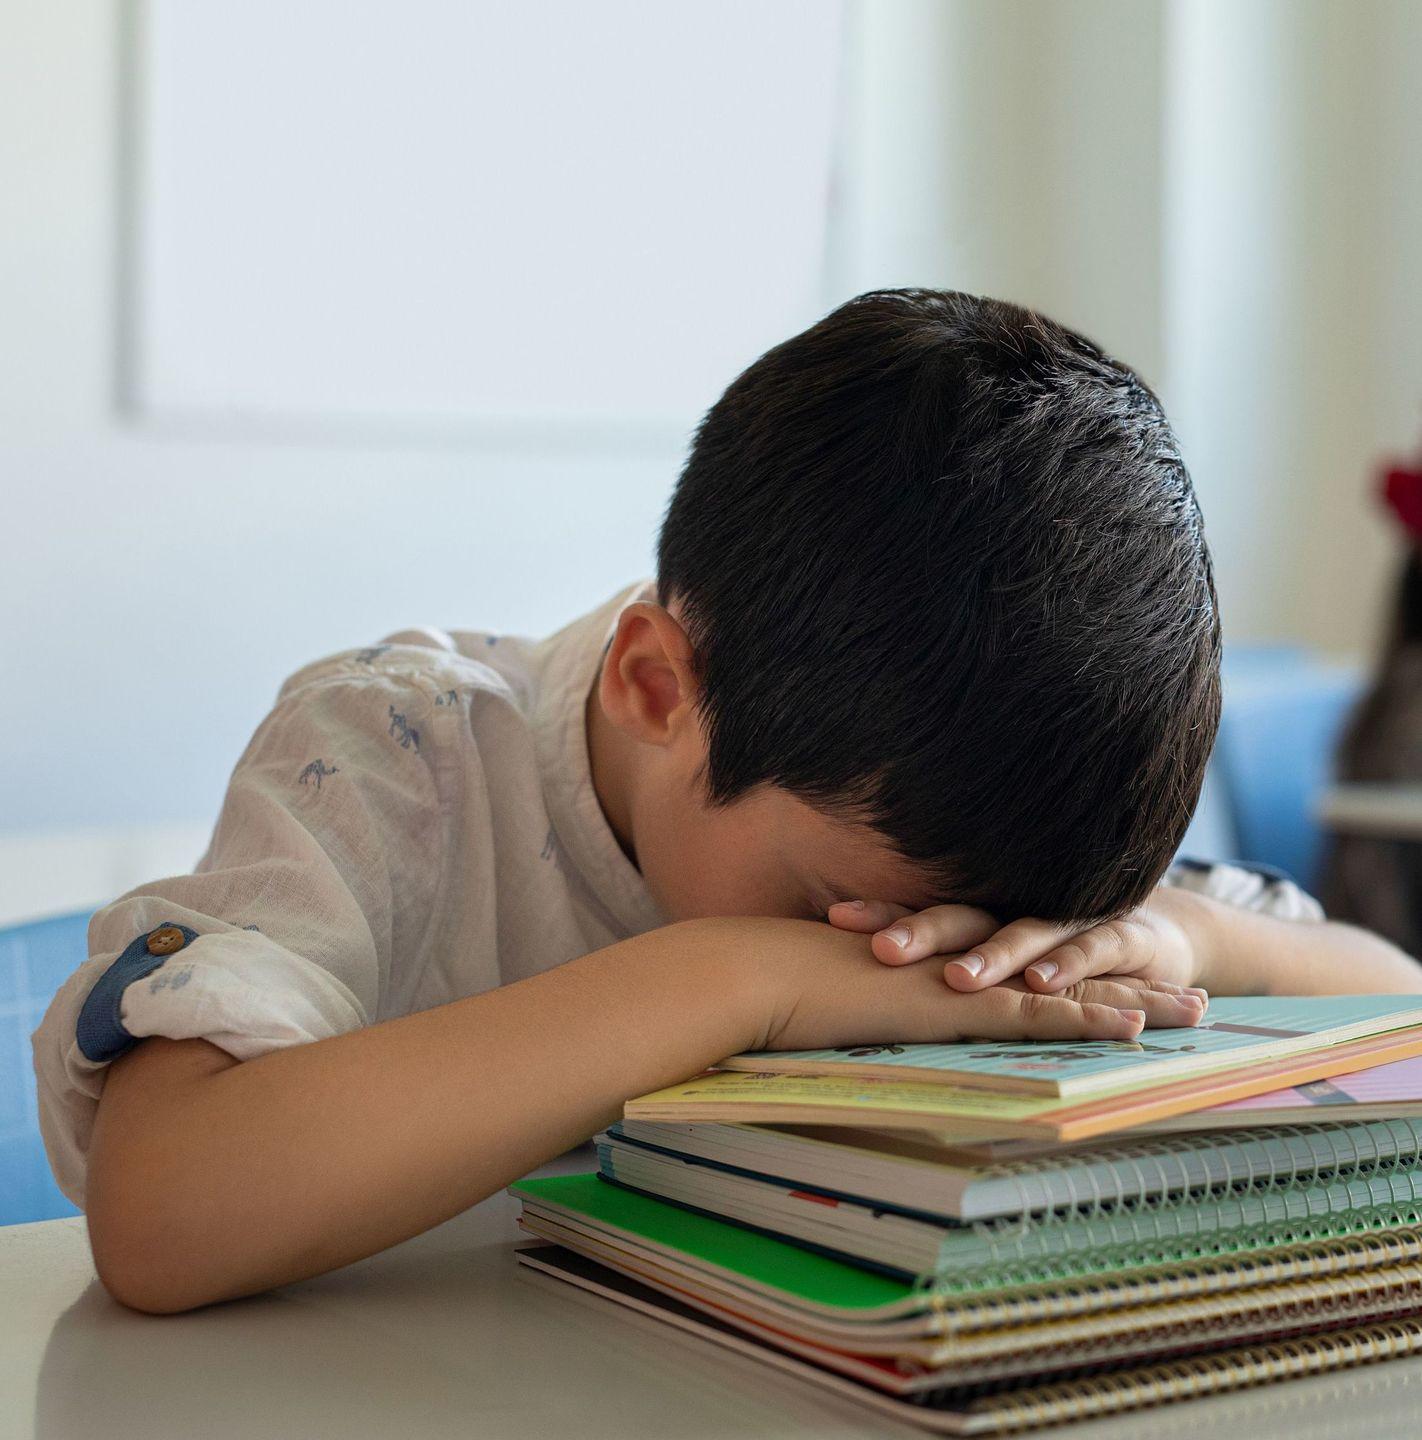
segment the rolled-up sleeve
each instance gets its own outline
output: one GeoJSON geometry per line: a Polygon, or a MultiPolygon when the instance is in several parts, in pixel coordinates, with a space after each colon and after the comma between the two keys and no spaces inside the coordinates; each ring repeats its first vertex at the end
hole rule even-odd
{"type": "Polygon", "coordinates": [[[440,790],[430,726],[442,722],[426,687],[399,665],[398,647],[383,646],[318,663],[288,680],[233,771],[211,842],[192,873],[144,883],[95,913],[89,926],[89,959],[62,985],[32,1037],[41,1129],[58,1185],[78,1205],[84,1204],[86,1156],[107,1065],[146,1037],[203,1038],[242,1061],[279,1048],[334,1036],[376,1021],[389,988],[392,958],[420,955],[444,869],[440,790]]]}

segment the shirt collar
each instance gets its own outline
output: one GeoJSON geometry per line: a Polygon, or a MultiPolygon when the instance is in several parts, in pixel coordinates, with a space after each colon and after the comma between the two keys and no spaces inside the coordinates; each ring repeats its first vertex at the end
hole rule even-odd
{"type": "Polygon", "coordinates": [[[558,841],[617,922],[631,936],[669,923],[654,899],[640,873],[624,853],[602,809],[592,779],[585,723],[585,703],[600,669],[602,657],[624,607],[638,600],[656,600],[656,581],[649,579],[634,583],[597,608],[536,644],[532,657],[539,676],[531,719],[544,796],[558,841]]]}

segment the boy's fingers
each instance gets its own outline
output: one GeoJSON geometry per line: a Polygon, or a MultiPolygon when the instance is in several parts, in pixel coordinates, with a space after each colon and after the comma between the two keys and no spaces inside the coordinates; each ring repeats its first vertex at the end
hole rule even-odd
{"type": "Polygon", "coordinates": [[[896,921],[914,913],[906,907],[888,901],[874,901],[852,900],[837,903],[827,908],[826,917],[830,923],[838,928],[859,933],[872,933],[891,925],[896,921]]]}
{"type": "Polygon", "coordinates": [[[941,954],[955,954],[986,939],[999,929],[997,919],[984,910],[970,905],[944,904],[915,913],[905,911],[885,928],[879,928],[871,942],[871,952],[885,964],[903,964],[941,954]]]}
{"type": "Polygon", "coordinates": [[[1003,985],[973,995],[956,998],[954,1015],[965,1018],[973,1034],[989,1039],[1100,1040],[1134,1040],[1144,1026],[1145,1016],[1139,1008],[1121,1009],[1111,1005],[1091,1002],[1083,1003],[1068,997],[1040,994],[1003,985]]]}
{"type": "Polygon", "coordinates": [[[1059,992],[1067,986],[1092,976],[1143,968],[1156,958],[1159,940],[1151,927],[1128,919],[1119,919],[1106,922],[1077,933],[1034,960],[1024,968],[1024,978],[1035,988],[1059,992]]]}
{"type": "Polygon", "coordinates": [[[1205,1005],[1199,996],[1190,992],[1157,989],[1147,982],[1132,984],[1124,977],[1118,979],[1091,979],[1074,984],[1066,993],[1084,1003],[1096,1003],[1144,1011],[1146,1025],[1153,1028],[1179,1028],[1197,1025],[1203,1017],[1205,1005]]]}
{"type": "Polygon", "coordinates": [[[1140,990],[1156,991],[1164,994],[1177,995],[1194,995],[1207,1007],[1209,1002],[1208,992],[1201,987],[1187,986],[1134,974],[1118,974],[1107,977],[1114,983],[1140,990]]]}
{"type": "Polygon", "coordinates": [[[1028,918],[1013,922],[961,945],[947,948],[968,950],[945,965],[944,978],[953,989],[968,991],[983,989],[1024,971],[1026,967],[1058,948],[1071,933],[1070,929],[1052,922],[1028,918]]]}
{"type": "Polygon", "coordinates": [[[1202,1013],[1208,1010],[1210,999],[1208,992],[1202,987],[1184,986],[1169,982],[1132,975],[1118,975],[1109,977],[1114,983],[1140,990],[1144,990],[1179,996],[1191,996],[1197,998],[1200,1002],[1202,1013]]]}

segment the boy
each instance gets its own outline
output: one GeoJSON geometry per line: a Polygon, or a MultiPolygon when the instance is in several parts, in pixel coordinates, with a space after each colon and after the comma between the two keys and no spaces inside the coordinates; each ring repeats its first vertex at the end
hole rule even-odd
{"type": "Polygon", "coordinates": [[[608,1123],[626,1098],[679,1080],[735,1051],[964,1036],[1133,1038],[1143,1025],[1196,1024],[1210,989],[1418,990],[1416,967],[1381,940],[1325,923],[1300,891],[1228,868],[1166,872],[1197,798],[1218,718],[1218,618],[1198,509],[1169,427],[1152,392],[1083,338],[1018,307],[949,292],[907,291],[862,295],[750,366],[705,417],[663,523],[656,583],[633,587],[545,641],[417,629],[312,664],[291,677],[237,764],[211,843],[194,873],[139,887],[94,916],[89,960],[59,992],[34,1038],[43,1131],[62,1188],[86,1208],[96,1265],[111,1293],[133,1307],[163,1313],[257,1291],[348,1263],[441,1222],[608,1123]]]}

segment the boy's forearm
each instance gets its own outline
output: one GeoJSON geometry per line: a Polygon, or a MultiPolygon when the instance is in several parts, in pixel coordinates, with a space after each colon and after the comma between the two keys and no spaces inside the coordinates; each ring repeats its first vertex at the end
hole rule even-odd
{"type": "Polygon", "coordinates": [[[517,984],[334,1038],[234,1064],[156,1090],[125,1070],[144,1061],[141,1045],[111,1071],[91,1149],[88,1211],[96,1258],[111,1290],[140,1309],[175,1310],[267,1289],[365,1257],[453,1216],[615,1119],[626,1098],[673,1082],[756,1042],[760,1018],[735,951],[765,941],[762,922],[688,922],[635,937],[517,984]]]}
{"type": "Polygon", "coordinates": [[[745,916],[683,922],[627,940],[502,989],[239,1064],[205,1040],[148,1039],[110,1067],[92,1138],[86,1204],[96,1263],[110,1292],[140,1309],[177,1310],[270,1288],[367,1256],[447,1219],[615,1119],[625,1099],[671,1083],[744,1049],[792,1049],[904,1040],[942,1043],[969,1035],[1047,1039],[1120,1038],[1137,1033],[1144,1015],[1179,1024],[1176,996],[1087,979],[1076,997],[1046,997],[1006,985],[968,996],[948,989],[937,966],[883,966],[873,958],[867,937],[808,920],[745,916]]]}
{"type": "Polygon", "coordinates": [[[1190,896],[1194,913],[1190,929],[1202,955],[1199,983],[1216,994],[1329,994],[1422,993],[1422,966],[1391,943],[1370,932],[1342,923],[1277,919],[1205,897],[1190,896]]]}

